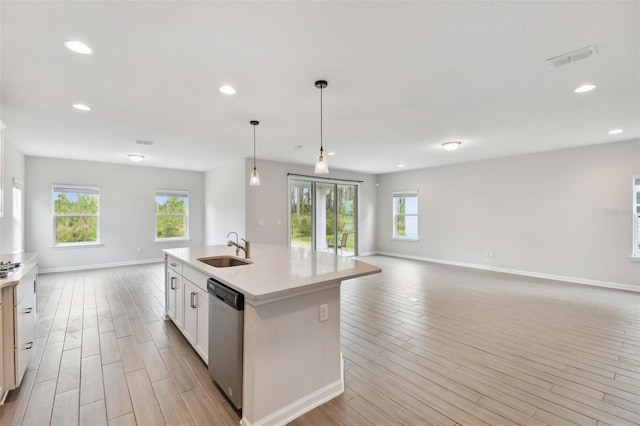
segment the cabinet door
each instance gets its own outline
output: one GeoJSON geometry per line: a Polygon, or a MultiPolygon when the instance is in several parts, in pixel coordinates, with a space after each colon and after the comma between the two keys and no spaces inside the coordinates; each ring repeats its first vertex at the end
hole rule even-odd
{"type": "Polygon", "coordinates": [[[197,287],[197,294],[195,302],[197,309],[197,329],[196,348],[205,361],[208,365],[208,354],[209,346],[208,348],[209,330],[209,302],[208,300],[209,296],[208,292],[204,291],[197,287]]]}
{"type": "Polygon", "coordinates": [[[184,290],[183,289],[182,277],[170,268],[167,273],[167,284],[166,288],[167,296],[167,306],[166,308],[167,314],[177,325],[181,327],[183,322],[183,299],[182,295],[184,290]]]}
{"type": "Polygon", "coordinates": [[[184,314],[185,318],[184,323],[184,329],[183,333],[187,339],[195,346],[197,342],[197,307],[196,303],[197,293],[197,287],[192,283],[186,279],[183,279],[185,291],[185,302],[184,307],[185,311],[184,314]]]}
{"type": "MultiPolygon", "coordinates": [[[[2,350],[0,347],[0,399],[4,391],[4,386],[3,373],[4,367],[2,350]]],[[[3,317],[2,312],[3,308],[2,301],[2,290],[0,290],[0,343],[3,343],[3,336],[4,332],[3,327],[3,317]]]]}
{"type": "Polygon", "coordinates": [[[183,333],[206,363],[208,360],[208,293],[186,279],[184,279],[185,295],[185,320],[183,333]]]}

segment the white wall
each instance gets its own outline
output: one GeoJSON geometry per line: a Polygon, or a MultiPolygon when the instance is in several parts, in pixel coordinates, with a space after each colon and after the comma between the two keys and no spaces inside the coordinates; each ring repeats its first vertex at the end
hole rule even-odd
{"type": "Polygon", "coordinates": [[[39,253],[40,270],[57,270],[142,261],[162,258],[161,249],[191,245],[198,246],[203,244],[204,238],[204,173],[146,167],[138,165],[120,165],[94,162],[34,157],[26,157],[26,250],[39,253]],[[99,186],[101,190],[100,206],[101,246],[92,248],[53,248],[52,184],[73,184],[99,186]],[[154,192],[158,189],[188,190],[190,194],[190,241],[165,243],[155,243],[155,213],[154,192]]]}
{"type": "Polygon", "coordinates": [[[378,232],[381,252],[545,274],[633,286],[640,289],[640,262],[630,260],[632,242],[631,193],[631,175],[640,174],[640,140],[635,140],[442,167],[416,170],[379,176],[378,209],[378,232]],[[419,189],[419,242],[393,241],[392,236],[392,192],[419,189]],[[485,251],[494,251],[495,258],[485,257],[485,251]]]}
{"type": "MultiPolygon", "coordinates": [[[[253,159],[246,159],[245,168],[246,204],[246,230],[249,241],[282,245],[288,245],[288,211],[289,205],[288,182],[288,173],[293,173],[307,175],[313,175],[313,165],[291,164],[259,160],[257,166],[261,182],[260,187],[248,187],[248,181],[249,175],[253,168],[253,159]],[[264,222],[264,226],[259,226],[260,219],[264,222]]],[[[359,186],[358,211],[359,226],[358,231],[358,249],[360,255],[375,251],[376,235],[376,179],[375,175],[363,174],[332,169],[330,174],[324,176],[337,179],[363,180],[359,186]]]]}
{"type": "Polygon", "coordinates": [[[244,158],[227,162],[224,166],[205,172],[205,245],[223,244],[227,241],[226,237],[229,232],[234,231],[241,237],[245,237],[245,190],[248,184],[248,178],[244,172],[244,158]]]}
{"type": "MultiPolygon", "coordinates": [[[[24,185],[25,177],[25,156],[11,143],[5,137],[3,159],[4,163],[2,168],[3,178],[4,215],[0,221],[0,253],[11,253],[15,251],[17,245],[14,240],[13,201],[12,183],[14,178],[22,180],[24,185]]],[[[23,216],[22,221],[23,235],[24,237],[24,209],[26,208],[24,198],[23,200],[23,216]]],[[[23,197],[25,193],[25,189],[23,184],[23,197]]],[[[25,242],[23,239],[23,249],[25,242]]]]}

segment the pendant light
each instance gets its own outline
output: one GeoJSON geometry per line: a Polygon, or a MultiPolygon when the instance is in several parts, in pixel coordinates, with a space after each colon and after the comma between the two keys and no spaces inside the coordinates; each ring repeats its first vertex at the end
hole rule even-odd
{"type": "Polygon", "coordinates": [[[256,146],[255,129],[258,124],[259,126],[259,121],[251,120],[250,123],[253,127],[253,149],[254,157],[253,155],[254,163],[253,171],[251,172],[249,184],[251,186],[260,186],[260,180],[259,175],[256,168],[256,146]]]}
{"type": "Polygon", "coordinates": [[[321,145],[319,154],[316,161],[315,168],[315,174],[328,174],[329,172],[328,163],[323,151],[323,135],[322,131],[323,123],[322,105],[323,107],[322,99],[322,95],[323,89],[327,87],[328,83],[324,80],[319,80],[315,82],[315,87],[320,89],[320,137],[321,145]]]}

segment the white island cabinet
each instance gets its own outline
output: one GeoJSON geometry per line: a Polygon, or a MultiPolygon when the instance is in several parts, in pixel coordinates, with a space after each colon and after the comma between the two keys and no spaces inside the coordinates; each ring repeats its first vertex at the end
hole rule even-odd
{"type": "Polygon", "coordinates": [[[305,249],[252,243],[250,264],[227,267],[213,267],[197,259],[219,256],[234,256],[235,250],[226,246],[193,247],[166,250],[167,292],[181,292],[183,317],[178,319],[177,296],[167,296],[166,313],[178,326],[201,356],[207,361],[207,344],[197,343],[203,341],[208,333],[208,313],[203,310],[207,303],[202,300],[208,297],[206,282],[209,277],[244,295],[242,419],[240,423],[245,426],[282,425],[344,392],[343,363],[340,347],[340,285],[343,280],[381,272],[379,268],[354,259],[305,249]],[[181,290],[171,290],[172,277],[175,288],[182,279],[181,290]],[[320,310],[325,308],[328,315],[321,320],[320,310]],[[172,264],[183,269],[178,275],[172,264]]]}
{"type": "Polygon", "coordinates": [[[0,403],[2,403],[8,392],[19,387],[33,351],[37,310],[36,302],[37,280],[36,254],[26,253],[21,255],[0,257],[2,261],[22,262],[22,265],[18,268],[7,279],[0,279],[0,353],[0,403]]]}

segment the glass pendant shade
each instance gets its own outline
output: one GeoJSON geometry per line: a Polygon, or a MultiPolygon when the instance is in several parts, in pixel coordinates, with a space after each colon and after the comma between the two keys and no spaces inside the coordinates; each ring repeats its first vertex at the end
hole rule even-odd
{"type": "Polygon", "coordinates": [[[259,174],[256,169],[255,167],[252,172],[251,172],[249,184],[251,186],[260,186],[260,179],[259,174]]]}
{"type": "Polygon", "coordinates": [[[321,148],[321,150],[317,158],[315,166],[315,174],[328,174],[329,172],[328,164],[327,160],[321,148]]]}

